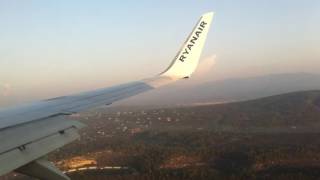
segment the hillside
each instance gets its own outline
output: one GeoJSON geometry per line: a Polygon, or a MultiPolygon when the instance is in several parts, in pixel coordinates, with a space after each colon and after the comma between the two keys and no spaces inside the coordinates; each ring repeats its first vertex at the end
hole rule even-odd
{"type": "MultiPolygon", "coordinates": [[[[281,131],[279,132],[288,131],[309,131],[307,132],[313,131],[317,132],[320,127],[320,91],[302,91],[300,92],[296,92],[262,98],[254,100],[243,101],[231,103],[210,105],[186,106],[170,108],[164,108],[149,110],[145,110],[145,114],[140,113],[130,114],[121,114],[121,117],[129,122],[135,122],[139,119],[144,122],[152,121],[152,125],[148,125],[148,129],[155,131],[165,130],[197,130],[195,129],[222,131],[266,131],[270,132],[281,131]]],[[[129,127],[131,123],[127,123],[129,127]]]]}
{"type": "MultiPolygon", "coordinates": [[[[89,126],[81,131],[81,139],[51,154],[48,158],[53,161],[70,176],[75,179],[121,179],[125,180],[142,179],[274,179],[320,179],[320,155],[319,151],[320,145],[319,131],[320,113],[320,91],[304,91],[279,95],[253,100],[226,104],[169,108],[138,110],[108,108],[102,111],[91,112],[73,117],[84,122],[89,126]],[[102,167],[109,167],[107,170],[102,167]]],[[[7,179],[24,180],[29,178],[19,176],[9,175],[7,179]]]]}
{"type": "Polygon", "coordinates": [[[265,97],[280,94],[300,91],[315,90],[320,90],[320,74],[295,73],[289,74],[272,74],[268,75],[244,78],[224,79],[226,80],[213,81],[197,84],[198,83],[178,82],[177,84],[135,97],[118,104],[125,105],[168,105],[168,106],[175,105],[189,105],[197,103],[207,103],[241,101],[265,97]]]}
{"type": "Polygon", "coordinates": [[[304,91],[300,92],[296,92],[268,97],[259,99],[240,102],[223,104],[180,108],[176,109],[186,116],[192,116],[197,123],[198,124],[204,123],[210,125],[225,126],[248,127],[293,127],[291,126],[300,127],[313,127],[320,123],[320,91],[304,91]],[[188,115],[188,112],[193,112],[192,115],[188,115]]]}

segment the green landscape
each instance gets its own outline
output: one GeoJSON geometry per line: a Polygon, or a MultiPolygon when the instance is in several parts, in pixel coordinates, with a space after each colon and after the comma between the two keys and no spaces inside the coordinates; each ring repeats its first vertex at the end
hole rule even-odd
{"type": "MultiPolygon", "coordinates": [[[[318,179],[320,175],[320,140],[319,136],[320,120],[320,91],[304,91],[279,95],[253,100],[231,103],[211,105],[151,109],[123,107],[113,107],[89,112],[72,117],[89,125],[81,131],[81,139],[49,155],[50,159],[73,179],[113,179],[117,180],[146,179],[253,179],[318,179]]],[[[17,176],[13,179],[29,179],[22,176],[17,176]]]]}

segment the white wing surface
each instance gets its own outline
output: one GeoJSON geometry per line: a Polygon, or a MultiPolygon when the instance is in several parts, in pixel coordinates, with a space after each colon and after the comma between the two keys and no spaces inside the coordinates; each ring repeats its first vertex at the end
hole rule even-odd
{"type": "Polygon", "coordinates": [[[76,121],[68,120],[69,115],[102,105],[108,105],[116,101],[121,100],[175,81],[179,79],[188,78],[196,68],[201,54],[212,19],[214,13],[206,13],[200,19],[178,53],[169,67],[162,73],[152,78],[142,80],[107,88],[100,89],[93,91],[81,93],[73,95],[54,98],[12,108],[4,109],[0,110],[0,176],[14,170],[34,177],[46,179],[69,179],[50,163],[46,161],[43,157],[50,152],[58,148],[79,138],[78,129],[82,128],[84,125],[76,121]]]}

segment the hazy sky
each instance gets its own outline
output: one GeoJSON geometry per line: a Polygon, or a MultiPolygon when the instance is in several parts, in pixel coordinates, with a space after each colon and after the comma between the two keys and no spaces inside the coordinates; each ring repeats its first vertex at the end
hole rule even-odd
{"type": "Polygon", "coordinates": [[[102,87],[155,75],[163,70],[170,62],[201,14],[210,11],[215,11],[216,14],[203,56],[203,58],[215,56],[215,64],[204,80],[214,80],[234,77],[251,76],[270,73],[297,72],[304,72],[317,73],[320,69],[320,1],[312,0],[243,0],[239,1],[223,0],[194,0],[174,1],[170,0],[152,1],[83,1],[77,0],[71,1],[57,0],[53,1],[45,0],[1,0],[0,5],[0,106],[49,97],[102,87]]]}

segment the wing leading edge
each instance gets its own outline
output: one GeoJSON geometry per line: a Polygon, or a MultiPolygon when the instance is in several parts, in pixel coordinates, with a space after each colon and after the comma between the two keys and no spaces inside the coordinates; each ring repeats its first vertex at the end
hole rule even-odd
{"type": "Polygon", "coordinates": [[[35,173],[38,171],[32,171],[32,168],[41,166],[48,171],[53,171],[54,176],[48,175],[47,179],[68,179],[63,174],[59,174],[49,163],[44,162],[43,156],[48,153],[78,138],[77,130],[84,126],[83,124],[65,119],[71,114],[102,105],[108,105],[116,101],[124,99],[146,91],[151,90],[175,81],[180,79],[189,78],[198,65],[199,60],[214,13],[207,13],[202,16],[168,68],[162,73],[154,77],[130,83],[83,93],[49,99],[31,104],[0,110],[0,137],[1,141],[0,150],[0,176],[15,169],[19,172],[25,173],[28,169],[28,175],[43,178],[43,174],[40,176],[35,173]],[[34,131],[34,126],[38,129],[34,131]]]}

